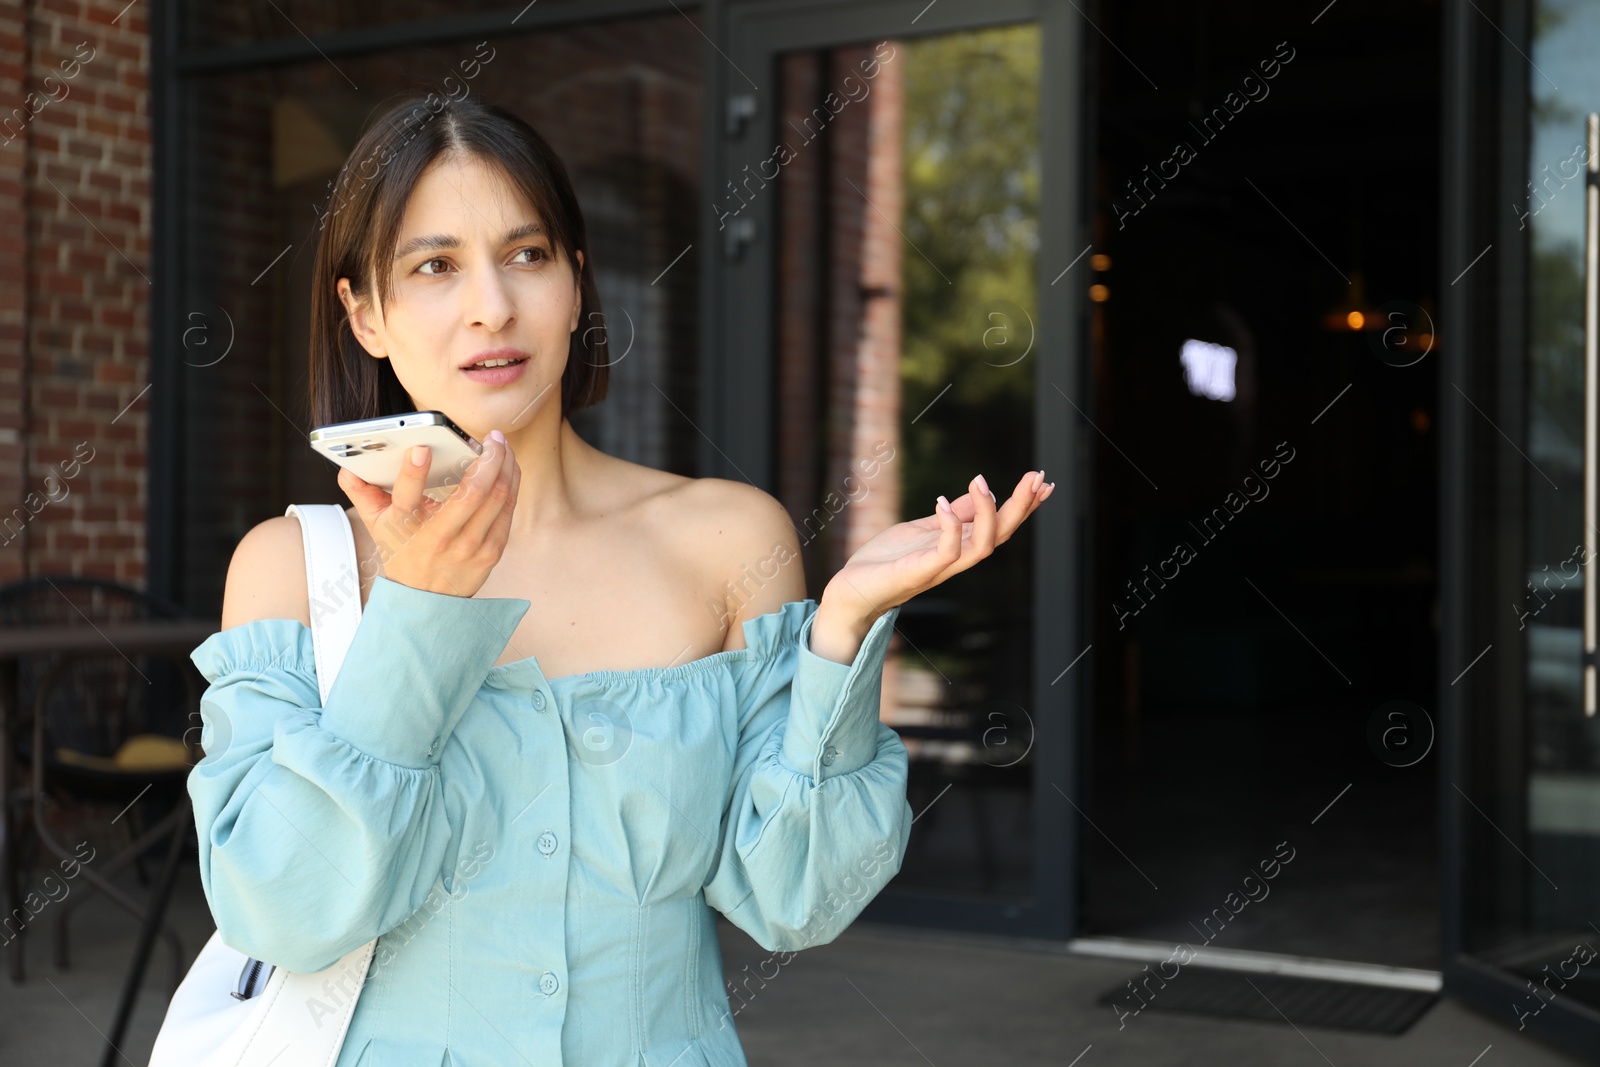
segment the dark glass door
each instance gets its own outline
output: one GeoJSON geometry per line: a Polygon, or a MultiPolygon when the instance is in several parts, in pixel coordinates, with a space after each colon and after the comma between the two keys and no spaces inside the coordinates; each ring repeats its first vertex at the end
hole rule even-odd
{"type": "Polygon", "coordinates": [[[1439,946],[1434,678],[1438,349],[1426,327],[1441,286],[1431,202],[1391,194],[1437,187],[1438,8],[1402,0],[1385,9],[1392,35],[1361,33],[1259,0],[1193,4],[1132,0],[1108,7],[1100,27],[1130,55],[1103,47],[1097,85],[1090,394],[1079,403],[1094,424],[1092,574],[1084,607],[1097,666],[1087,742],[1086,936],[1168,953],[1179,942],[1214,953],[1266,953],[1367,965],[1370,978],[1437,982],[1439,946]],[[1376,124],[1355,95],[1383,103],[1408,125],[1376,124]],[[1240,883],[1263,866],[1282,875],[1240,883]]]}

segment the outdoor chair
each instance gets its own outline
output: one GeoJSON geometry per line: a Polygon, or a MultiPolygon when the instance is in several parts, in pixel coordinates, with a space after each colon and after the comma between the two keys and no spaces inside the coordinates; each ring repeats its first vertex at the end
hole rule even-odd
{"type": "MultiPolygon", "coordinates": [[[[68,967],[68,919],[93,886],[143,923],[147,910],[110,879],[133,863],[141,884],[149,885],[144,854],[172,834],[192,832],[185,780],[199,753],[191,710],[198,709],[200,685],[194,665],[180,654],[123,654],[108,644],[104,653],[25,657],[16,662],[18,701],[7,724],[17,763],[32,770],[26,788],[6,798],[5,882],[11,902],[20,902],[31,886],[18,883],[42,851],[48,872],[57,872],[56,861],[82,858],[60,840],[51,824],[49,806],[88,803],[114,807],[131,844],[115,855],[81,863],[66,895],[47,906],[53,914],[55,964],[68,967]],[[31,806],[32,819],[13,817],[20,800],[31,806]],[[25,842],[15,831],[28,831],[25,842]]],[[[0,587],[0,627],[17,628],[63,625],[101,626],[185,617],[180,609],[149,594],[103,579],[51,575],[0,587]]],[[[177,934],[165,925],[161,932],[174,953],[174,976],[181,976],[184,956],[177,934]]],[[[32,925],[30,909],[23,908],[19,927],[15,913],[0,916],[9,935],[32,925]]],[[[12,947],[12,978],[23,979],[22,937],[12,947]]]]}

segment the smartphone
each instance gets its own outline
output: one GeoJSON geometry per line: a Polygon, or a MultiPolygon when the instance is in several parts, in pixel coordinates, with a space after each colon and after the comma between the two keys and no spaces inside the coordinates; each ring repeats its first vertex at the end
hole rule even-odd
{"type": "Polygon", "coordinates": [[[431,410],[328,425],[314,429],[308,434],[311,447],[336,465],[347,468],[370,484],[391,491],[410,447],[427,444],[431,457],[424,494],[440,502],[447,498],[482,451],[482,446],[440,411],[431,410]]]}

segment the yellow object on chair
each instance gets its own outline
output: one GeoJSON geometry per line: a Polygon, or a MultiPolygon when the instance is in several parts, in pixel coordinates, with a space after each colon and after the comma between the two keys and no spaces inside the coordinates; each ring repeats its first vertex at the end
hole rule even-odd
{"type": "Polygon", "coordinates": [[[62,763],[104,772],[145,773],[183,770],[189,767],[188,750],[180,739],[162,735],[140,734],[128,738],[112,757],[94,756],[65,748],[56,748],[56,759],[62,763]]]}

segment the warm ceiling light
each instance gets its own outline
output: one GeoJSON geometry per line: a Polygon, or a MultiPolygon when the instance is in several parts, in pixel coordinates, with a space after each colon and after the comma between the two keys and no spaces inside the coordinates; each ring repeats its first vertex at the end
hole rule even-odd
{"type": "Polygon", "coordinates": [[[1101,283],[1090,286],[1089,293],[1090,300],[1097,303],[1109,300],[1109,288],[1101,283]]]}
{"type": "Polygon", "coordinates": [[[1111,269],[1111,256],[1103,254],[1096,254],[1091,257],[1091,268],[1098,272],[1103,272],[1111,269]]]}
{"type": "Polygon", "coordinates": [[[1334,332],[1354,331],[1359,332],[1370,324],[1379,325],[1381,316],[1371,309],[1367,301],[1363,271],[1353,268],[1350,272],[1350,284],[1342,300],[1321,317],[1324,328],[1334,332]]]}

